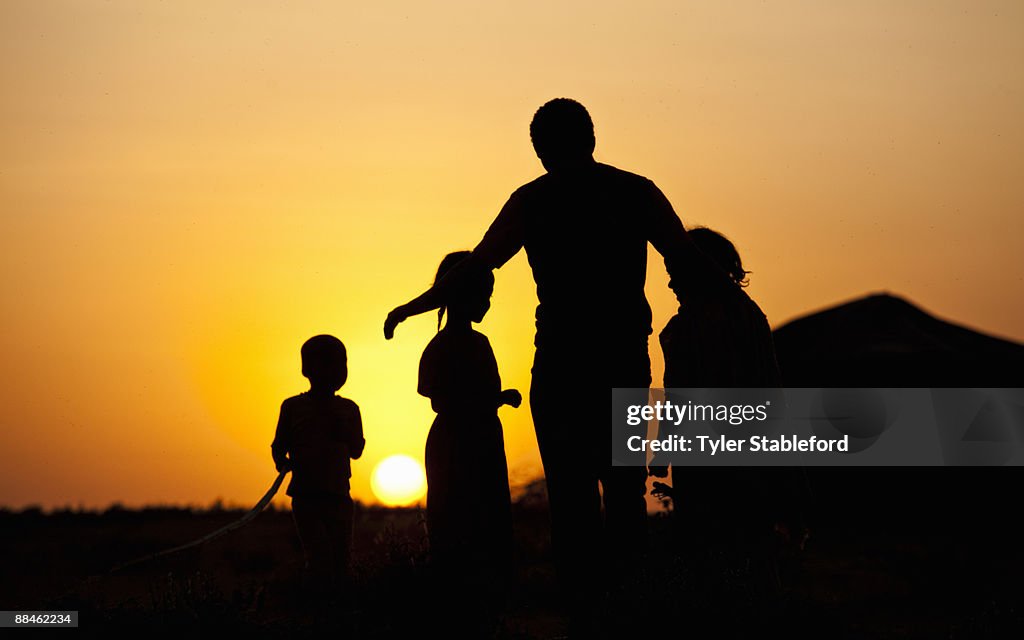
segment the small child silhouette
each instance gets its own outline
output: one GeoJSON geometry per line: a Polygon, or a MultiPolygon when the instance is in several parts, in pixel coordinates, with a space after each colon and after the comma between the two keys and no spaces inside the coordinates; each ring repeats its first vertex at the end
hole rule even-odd
{"type": "MultiPolygon", "coordinates": [[[[429,398],[437,415],[428,434],[425,457],[428,486],[427,521],[431,553],[442,575],[465,597],[485,600],[478,611],[495,607],[509,570],[512,539],[510,494],[502,428],[497,412],[501,405],[520,406],[522,399],[517,389],[502,390],[496,360],[486,336],[472,329],[472,324],[481,321],[489,308],[494,280],[490,271],[466,280],[447,294],[439,314],[439,331],[426,348],[420,361],[418,393],[429,398]],[[446,310],[449,318],[444,328],[440,328],[446,310]]],[[[466,251],[446,255],[435,277],[439,281],[453,266],[470,254],[466,251]]]]}
{"type": "Polygon", "coordinates": [[[347,380],[347,353],[341,341],[331,335],[318,335],[305,342],[301,349],[302,373],[310,382],[310,390],[284,400],[271,450],[278,471],[290,470],[293,476],[286,493],[292,497],[293,516],[305,556],[305,576],[307,587],[316,597],[323,597],[332,589],[342,588],[347,581],[353,522],[353,503],[350,495],[351,459],[359,459],[365,446],[359,409],[354,401],[334,395],[347,380]]]}

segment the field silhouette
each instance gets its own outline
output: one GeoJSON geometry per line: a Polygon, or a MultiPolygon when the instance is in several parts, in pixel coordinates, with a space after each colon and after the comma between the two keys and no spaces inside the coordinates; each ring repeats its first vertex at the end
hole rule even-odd
{"type": "MultiPolygon", "coordinates": [[[[355,638],[394,638],[422,634],[434,595],[422,510],[357,506],[353,556],[356,599],[352,606],[312,611],[299,598],[302,554],[289,511],[271,508],[247,526],[203,546],[103,576],[116,563],[197,537],[242,516],[243,510],[212,508],[199,510],[157,507],[135,510],[114,507],[102,512],[63,510],[46,513],[33,509],[0,512],[2,584],[0,599],[9,609],[79,610],[82,628],[155,632],[172,634],[224,632],[284,636],[337,632],[355,638]]],[[[887,510],[843,516],[842,509],[830,509],[812,523],[805,550],[785,549],[779,557],[784,583],[778,593],[759,592],[749,567],[722,564],[711,580],[690,581],[700,554],[671,551],[671,519],[664,514],[650,518],[652,553],[631,583],[609,596],[606,616],[611,636],[644,632],[673,638],[713,632],[728,637],[773,631],[792,637],[861,638],[865,637],[954,638],[1003,637],[1023,630],[1024,588],[1019,580],[1024,557],[1018,544],[1022,528],[1005,518],[1000,531],[983,519],[964,520],[955,504],[947,512],[928,519],[896,516],[887,510]],[[978,528],[982,535],[960,536],[970,528],[978,528]]],[[[507,614],[493,638],[557,638],[566,634],[565,619],[551,604],[557,593],[542,486],[514,504],[516,581],[507,614]]]]}

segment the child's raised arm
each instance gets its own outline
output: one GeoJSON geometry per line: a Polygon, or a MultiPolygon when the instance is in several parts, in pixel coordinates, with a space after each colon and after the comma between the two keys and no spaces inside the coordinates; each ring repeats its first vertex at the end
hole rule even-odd
{"type": "Polygon", "coordinates": [[[491,268],[484,263],[475,254],[471,254],[454,266],[429,289],[412,300],[392,310],[387,316],[384,326],[384,335],[387,340],[392,339],[397,326],[408,318],[440,308],[447,292],[467,278],[471,278],[482,271],[489,272],[491,268]]]}

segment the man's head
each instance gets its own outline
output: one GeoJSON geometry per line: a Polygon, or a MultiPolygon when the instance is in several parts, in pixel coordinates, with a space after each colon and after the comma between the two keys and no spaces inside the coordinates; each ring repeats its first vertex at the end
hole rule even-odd
{"type": "Polygon", "coordinates": [[[530,125],[531,140],[538,157],[548,171],[574,165],[591,159],[595,148],[595,138],[593,122],[585,107],[578,102],[565,98],[557,98],[546,103],[537,110],[530,125]]]}
{"type": "Polygon", "coordinates": [[[336,391],[342,387],[347,379],[347,354],[343,343],[335,337],[330,335],[317,335],[306,341],[301,348],[302,370],[303,375],[310,380],[312,386],[336,391]]]}

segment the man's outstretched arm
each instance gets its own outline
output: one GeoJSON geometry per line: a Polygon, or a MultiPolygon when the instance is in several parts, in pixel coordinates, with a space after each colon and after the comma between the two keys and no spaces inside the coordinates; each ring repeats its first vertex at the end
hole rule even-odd
{"type": "Polygon", "coordinates": [[[685,298],[711,297],[735,292],[737,286],[720,267],[698,249],[687,233],[681,220],[659,188],[651,181],[648,214],[648,239],[664,259],[670,278],[669,285],[680,302],[685,298]]]}
{"type": "Polygon", "coordinates": [[[396,308],[389,313],[384,325],[385,339],[391,339],[398,324],[410,317],[440,308],[448,290],[462,278],[478,270],[492,270],[501,267],[523,247],[525,232],[521,199],[517,192],[511,196],[472,253],[456,265],[427,291],[407,303],[396,308]]]}

